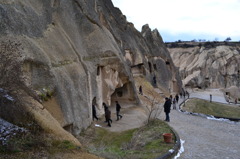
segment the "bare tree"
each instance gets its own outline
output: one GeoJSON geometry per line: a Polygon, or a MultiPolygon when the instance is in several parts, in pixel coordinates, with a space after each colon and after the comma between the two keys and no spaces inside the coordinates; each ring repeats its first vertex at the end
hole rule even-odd
{"type": "Polygon", "coordinates": [[[158,95],[154,94],[153,91],[147,91],[149,95],[148,97],[147,97],[149,102],[148,103],[146,106],[146,107],[148,111],[148,117],[147,124],[149,123],[151,119],[156,119],[161,113],[163,108],[162,108],[160,103],[161,103],[158,95]]]}

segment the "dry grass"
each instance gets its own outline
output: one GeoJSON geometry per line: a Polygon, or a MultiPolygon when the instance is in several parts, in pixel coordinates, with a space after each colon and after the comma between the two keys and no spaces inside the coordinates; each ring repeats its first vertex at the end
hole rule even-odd
{"type": "Polygon", "coordinates": [[[16,136],[16,137],[11,139],[7,144],[8,145],[1,145],[0,148],[0,158],[13,159],[25,158],[28,159],[39,158],[66,159],[64,158],[73,159],[95,159],[100,158],[91,154],[90,154],[84,150],[79,147],[74,145],[70,142],[69,141],[65,141],[55,140],[54,137],[45,134],[36,134],[26,133],[28,134],[24,134],[16,136]]]}
{"type": "Polygon", "coordinates": [[[220,117],[233,118],[240,118],[240,107],[231,105],[223,104],[216,103],[207,101],[206,100],[196,99],[192,99],[188,101],[183,108],[183,110],[185,110],[189,112],[199,113],[216,116],[220,117]]]}
{"type": "Polygon", "coordinates": [[[173,148],[174,144],[175,143],[167,144],[163,141],[162,133],[173,133],[169,127],[166,123],[159,120],[152,120],[149,124],[137,129],[133,129],[121,132],[111,132],[103,128],[96,127],[92,126],[83,133],[81,135],[80,140],[86,147],[90,152],[96,155],[101,156],[104,158],[114,158],[135,159],[147,159],[156,158],[168,152],[168,150],[173,148]]]}
{"type": "Polygon", "coordinates": [[[144,94],[143,96],[139,96],[140,98],[143,102],[144,103],[148,104],[149,106],[150,102],[148,98],[153,99],[151,98],[156,98],[158,102],[164,102],[164,98],[158,93],[157,93],[152,85],[144,78],[139,77],[135,77],[134,79],[136,84],[136,88],[139,88],[140,84],[142,86],[143,90],[143,94],[144,94]],[[144,97],[146,96],[149,98],[144,97]]]}

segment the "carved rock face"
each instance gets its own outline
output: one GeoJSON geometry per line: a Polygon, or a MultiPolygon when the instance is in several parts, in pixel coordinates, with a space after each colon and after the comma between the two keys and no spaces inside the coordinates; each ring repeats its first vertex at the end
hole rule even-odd
{"type": "Polygon", "coordinates": [[[183,80],[183,84],[186,86],[206,88],[226,88],[232,86],[238,86],[239,84],[240,58],[240,44],[236,43],[230,44],[219,43],[214,46],[210,47],[206,47],[202,46],[200,47],[197,45],[189,47],[180,47],[180,46],[168,48],[171,55],[176,66],[179,67],[180,73],[183,80]]]}
{"type": "MultiPolygon", "coordinates": [[[[21,55],[16,52],[17,56],[21,56],[18,66],[20,73],[15,76],[18,80],[17,84],[7,82],[12,76],[5,75],[4,72],[15,71],[8,67],[3,67],[0,64],[0,71],[5,82],[0,82],[0,87],[9,88],[16,97],[20,98],[16,90],[21,90],[35,102],[42,100],[43,104],[43,109],[47,110],[58,122],[66,130],[74,134],[78,134],[82,129],[90,125],[92,118],[92,103],[96,104],[98,116],[103,114],[102,101],[110,105],[113,100],[129,100],[137,104],[139,100],[137,96],[132,71],[134,68],[150,81],[152,81],[153,76],[157,77],[157,85],[166,90],[170,88],[174,91],[179,91],[181,88],[181,81],[169,54],[163,43],[160,35],[156,30],[152,31],[148,26],[144,28],[142,34],[138,32],[131,23],[127,22],[125,17],[118,8],[114,8],[111,0],[90,0],[86,1],[82,0],[72,0],[68,1],[60,0],[44,0],[28,1],[16,0],[14,1],[5,1],[0,4],[0,17],[2,18],[0,26],[1,41],[6,41],[6,39],[20,43],[22,48],[21,55]],[[125,50],[130,50],[126,55],[125,50]],[[141,68],[137,67],[140,63],[141,68]]],[[[24,100],[19,100],[21,105],[24,105],[24,100]]],[[[1,51],[3,55],[8,53],[8,51],[1,51]]],[[[0,58],[0,62],[4,59],[0,58]]]]}

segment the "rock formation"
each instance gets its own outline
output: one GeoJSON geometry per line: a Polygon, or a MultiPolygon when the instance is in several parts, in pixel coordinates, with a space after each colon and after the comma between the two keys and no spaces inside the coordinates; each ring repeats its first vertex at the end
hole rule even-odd
{"type": "Polygon", "coordinates": [[[178,92],[181,88],[181,80],[168,52],[162,41],[161,37],[157,30],[151,31],[147,24],[143,28],[142,33],[137,31],[132,23],[127,22],[126,18],[117,7],[115,8],[110,0],[36,0],[32,1],[24,0],[4,0],[0,2],[0,33],[1,37],[0,42],[0,88],[4,89],[15,100],[7,103],[8,107],[1,103],[1,117],[11,122],[18,123],[21,119],[27,123],[25,113],[20,113],[16,110],[23,110],[32,116],[31,120],[35,120],[44,130],[55,133],[59,137],[69,138],[70,140],[74,141],[71,135],[66,135],[67,131],[75,135],[80,133],[85,128],[91,124],[92,118],[92,103],[97,104],[97,111],[99,115],[103,114],[102,102],[106,102],[109,106],[115,100],[125,100],[138,104],[139,102],[137,95],[133,76],[142,76],[147,78],[151,82],[156,77],[155,85],[165,91],[173,91],[178,92]],[[16,113],[19,118],[14,118],[16,113]]]}
{"type": "Polygon", "coordinates": [[[240,43],[235,42],[229,43],[231,42],[207,42],[205,43],[171,43],[167,44],[170,53],[175,65],[179,68],[180,74],[183,80],[183,84],[186,86],[204,88],[227,88],[233,86],[239,86],[240,78],[240,43]]]}

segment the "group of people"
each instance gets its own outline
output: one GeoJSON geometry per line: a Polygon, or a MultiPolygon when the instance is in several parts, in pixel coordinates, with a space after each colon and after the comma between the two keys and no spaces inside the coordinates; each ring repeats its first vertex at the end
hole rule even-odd
{"type": "Polygon", "coordinates": [[[184,91],[178,95],[177,93],[173,99],[172,95],[171,94],[169,98],[166,97],[165,100],[164,107],[164,111],[166,115],[166,117],[165,121],[171,122],[170,121],[170,119],[169,114],[171,109],[171,105],[173,105],[173,109],[176,109],[176,105],[178,104],[179,98],[183,98],[182,97],[184,98],[184,100],[186,95],[189,99],[190,95],[188,91],[184,91]],[[180,97],[178,96],[180,95],[180,97]]]}
{"type": "MultiPolygon", "coordinates": [[[[105,122],[107,122],[109,127],[111,127],[112,120],[111,117],[111,112],[109,108],[109,106],[107,106],[107,104],[103,102],[103,106],[105,114],[105,122]]],[[[122,118],[122,115],[120,115],[121,106],[120,105],[117,100],[116,102],[115,100],[116,106],[116,111],[117,121],[122,118]]],[[[92,104],[92,109],[93,117],[93,121],[94,119],[98,120],[99,118],[97,117],[96,108],[94,104],[92,104]]]]}
{"type": "Polygon", "coordinates": [[[188,91],[184,91],[184,89],[180,94],[181,99],[183,96],[185,100],[186,95],[188,99],[190,96],[189,92],[188,91]]]}
{"type": "MultiPolygon", "coordinates": [[[[169,98],[167,98],[166,96],[165,101],[163,108],[164,106],[164,111],[166,116],[165,121],[171,122],[170,121],[170,119],[169,114],[171,109],[171,105],[173,105],[173,109],[176,109],[176,105],[177,105],[179,100],[179,95],[177,93],[173,99],[173,97],[171,94],[169,98]]],[[[181,95],[180,95],[181,98],[183,96],[181,95]]]]}
{"type": "MultiPolygon", "coordinates": [[[[168,99],[166,96],[164,106],[164,111],[166,115],[165,121],[166,121],[170,122],[170,118],[169,115],[171,108],[172,103],[173,105],[173,109],[176,109],[176,105],[177,105],[179,100],[179,96],[177,93],[173,99],[172,94],[168,99]]],[[[103,104],[105,115],[105,122],[107,122],[109,127],[111,127],[112,120],[111,117],[111,111],[109,110],[109,106],[107,106],[107,104],[103,102],[103,104]]],[[[120,114],[121,107],[118,101],[115,101],[116,105],[116,111],[117,121],[122,118],[122,114],[121,116],[120,114]]],[[[95,105],[93,104],[92,106],[93,120],[95,119],[98,120],[99,118],[97,116],[95,105]]],[[[181,97],[183,96],[185,99],[185,95],[187,95],[189,99],[189,93],[184,91],[184,93],[180,93],[180,97],[181,97]]],[[[143,95],[142,86],[140,86],[139,89],[139,94],[143,95]]]]}

